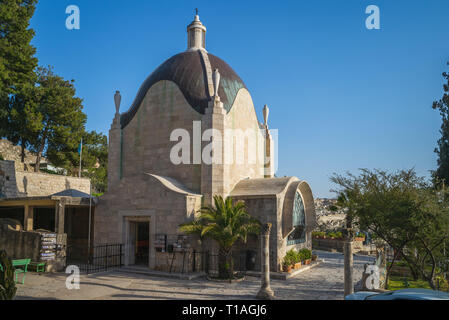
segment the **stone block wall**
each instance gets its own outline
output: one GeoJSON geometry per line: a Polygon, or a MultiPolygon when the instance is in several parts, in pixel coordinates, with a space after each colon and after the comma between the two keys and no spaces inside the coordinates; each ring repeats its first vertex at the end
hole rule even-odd
{"type": "Polygon", "coordinates": [[[201,164],[193,164],[193,121],[201,121],[202,115],[194,110],[188,103],[175,83],[168,81],[160,81],[150,88],[136,114],[130,122],[122,131],[122,177],[128,177],[145,173],[151,173],[176,179],[195,192],[200,192],[201,184],[201,164]],[[170,154],[172,147],[182,140],[170,141],[171,133],[177,129],[184,129],[189,133],[190,153],[190,164],[174,164],[170,159],[170,154]]]}
{"type": "Polygon", "coordinates": [[[239,147],[234,143],[234,149],[232,149],[232,141],[225,141],[226,146],[225,150],[233,150],[233,154],[234,159],[233,163],[224,165],[225,195],[226,197],[239,181],[248,178],[264,178],[264,166],[263,157],[265,150],[265,146],[264,139],[259,127],[259,123],[250,94],[247,89],[241,89],[238,93],[231,109],[225,118],[225,129],[244,132],[248,130],[251,135],[251,139],[245,139],[243,146],[239,147]],[[243,163],[238,163],[237,158],[243,156],[243,163]],[[250,150],[256,162],[247,154],[250,150]],[[259,138],[259,144],[257,142],[259,138]]]}
{"type": "Polygon", "coordinates": [[[13,198],[18,196],[18,194],[16,182],[15,165],[14,161],[0,161],[0,198],[13,198]]]}
{"type": "Polygon", "coordinates": [[[55,194],[65,190],[74,189],[89,194],[90,192],[90,180],[86,178],[81,178],[57,175],[29,172],[21,172],[17,171],[16,176],[17,192],[27,197],[40,196],[46,196],[55,194]]]}
{"type": "Polygon", "coordinates": [[[153,240],[156,234],[163,234],[174,235],[179,233],[179,225],[193,218],[196,213],[200,208],[201,204],[201,195],[187,195],[170,190],[154,177],[146,174],[121,179],[120,185],[116,186],[99,199],[94,218],[95,219],[94,238],[95,244],[116,243],[125,243],[126,231],[126,219],[150,217],[150,232],[153,240]]]}
{"type": "MultiPolygon", "coordinates": [[[[36,160],[36,155],[29,151],[25,149],[25,156],[23,164],[21,158],[21,146],[14,146],[9,140],[0,139],[0,154],[4,160],[8,160],[16,162],[16,171],[29,171],[34,170],[33,166],[36,160]]],[[[41,158],[41,163],[45,163],[48,161],[44,158],[41,158]]]]}
{"type": "Polygon", "coordinates": [[[18,231],[8,230],[5,226],[0,226],[0,248],[7,251],[8,256],[12,259],[21,259],[30,258],[34,261],[39,261],[40,255],[40,234],[35,232],[18,231]]]}

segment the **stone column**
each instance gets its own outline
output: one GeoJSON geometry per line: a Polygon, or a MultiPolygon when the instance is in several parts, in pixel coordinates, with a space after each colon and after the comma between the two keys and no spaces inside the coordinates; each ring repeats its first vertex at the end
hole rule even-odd
{"type": "Polygon", "coordinates": [[[65,215],[65,203],[62,201],[64,200],[61,200],[57,202],[55,206],[55,232],[59,234],[60,234],[64,233],[65,215]]]}
{"type": "Polygon", "coordinates": [[[203,196],[203,206],[213,205],[213,196],[218,195],[225,196],[224,175],[224,141],[223,137],[226,111],[223,109],[223,104],[217,95],[213,100],[211,100],[202,121],[202,128],[203,132],[209,129],[213,129],[213,134],[212,141],[202,141],[202,150],[205,150],[212,142],[213,152],[212,163],[206,163],[204,158],[202,159],[201,178],[201,193],[203,196]]]}
{"type": "Polygon", "coordinates": [[[119,111],[121,100],[121,96],[119,91],[117,91],[114,96],[114,100],[116,108],[115,118],[114,116],[113,122],[109,131],[109,135],[108,158],[108,190],[118,183],[121,178],[121,171],[122,151],[121,138],[122,133],[120,121],[120,115],[119,111]]]}
{"type": "Polygon", "coordinates": [[[354,293],[353,274],[353,243],[351,239],[347,239],[344,243],[344,296],[354,293]]]}
{"type": "Polygon", "coordinates": [[[270,270],[269,247],[269,237],[272,225],[271,223],[267,223],[263,225],[261,235],[261,272],[262,270],[261,277],[261,288],[256,297],[256,298],[260,299],[269,300],[274,299],[274,294],[270,286],[270,270]]]}
{"type": "Polygon", "coordinates": [[[25,231],[32,231],[34,222],[33,219],[33,208],[28,205],[25,205],[24,210],[24,227],[25,231]]]}

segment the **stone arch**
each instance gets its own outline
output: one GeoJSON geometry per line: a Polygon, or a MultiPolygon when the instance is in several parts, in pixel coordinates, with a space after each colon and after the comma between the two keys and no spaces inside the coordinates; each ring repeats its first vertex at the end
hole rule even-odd
{"type": "Polygon", "coordinates": [[[285,194],[283,207],[282,214],[282,235],[285,239],[293,230],[293,218],[292,214],[293,210],[295,196],[297,191],[299,193],[303,201],[305,213],[305,218],[306,232],[309,232],[315,228],[316,224],[316,216],[313,195],[310,187],[308,183],[304,181],[294,181],[289,185],[285,194]]]}

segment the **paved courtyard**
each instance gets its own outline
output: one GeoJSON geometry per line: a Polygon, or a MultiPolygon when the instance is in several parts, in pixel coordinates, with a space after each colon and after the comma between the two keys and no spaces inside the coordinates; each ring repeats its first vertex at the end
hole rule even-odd
{"type": "MultiPolygon", "coordinates": [[[[91,300],[95,299],[106,300],[114,299],[118,300],[125,299],[218,299],[222,300],[231,299],[254,299],[260,285],[260,279],[253,277],[248,277],[242,282],[234,284],[210,282],[205,279],[185,280],[151,277],[144,275],[113,271],[91,275],[82,275],[80,281],[80,290],[67,290],[65,284],[67,275],[63,273],[53,274],[42,274],[28,273],[24,285],[19,284],[16,299],[20,300],[27,299],[76,299],[91,300]]],[[[343,299],[343,255],[339,253],[333,253],[318,251],[319,258],[325,261],[318,266],[303,272],[294,277],[287,280],[271,280],[272,288],[279,299],[292,299],[296,300],[309,299],[314,300],[343,299]]],[[[361,277],[364,263],[373,261],[372,257],[354,256],[354,280],[358,281],[361,277]]]]}

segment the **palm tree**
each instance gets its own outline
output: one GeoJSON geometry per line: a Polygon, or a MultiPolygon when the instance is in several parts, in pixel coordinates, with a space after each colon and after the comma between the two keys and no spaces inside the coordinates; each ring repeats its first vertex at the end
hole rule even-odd
{"type": "Polygon", "coordinates": [[[222,196],[215,195],[214,200],[215,207],[210,206],[201,208],[199,217],[191,222],[181,225],[180,230],[186,233],[199,235],[201,239],[205,237],[209,237],[216,241],[219,247],[218,260],[219,277],[225,279],[233,277],[232,249],[235,243],[239,240],[245,243],[247,239],[248,234],[259,234],[260,222],[250,216],[246,210],[246,205],[242,200],[234,203],[231,197],[226,198],[224,201],[222,196]]]}

